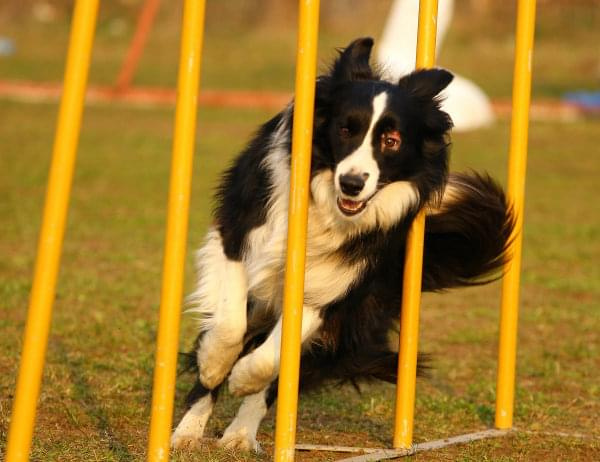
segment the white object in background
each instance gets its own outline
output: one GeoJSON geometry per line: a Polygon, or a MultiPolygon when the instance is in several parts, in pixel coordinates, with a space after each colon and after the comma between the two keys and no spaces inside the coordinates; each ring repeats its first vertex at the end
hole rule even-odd
{"type": "Polygon", "coordinates": [[[0,36],[0,56],[9,56],[14,54],[16,50],[15,44],[13,40],[11,38],[0,36]]]}
{"type": "MultiPolygon", "coordinates": [[[[378,60],[383,66],[386,72],[391,78],[397,79],[415,69],[415,54],[417,37],[419,0],[395,0],[392,5],[377,52],[378,60]]],[[[442,109],[449,113],[454,123],[454,129],[458,131],[470,130],[490,125],[494,120],[494,116],[489,98],[474,82],[455,74],[455,78],[442,93],[443,98],[442,109]]],[[[451,21],[454,4],[454,0],[441,0],[438,5],[438,24],[436,50],[439,50],[451,21]]]]}

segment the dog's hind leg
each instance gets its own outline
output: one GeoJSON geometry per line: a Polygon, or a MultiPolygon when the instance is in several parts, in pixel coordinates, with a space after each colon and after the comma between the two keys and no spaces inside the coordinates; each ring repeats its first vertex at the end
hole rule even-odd
{"type": "Polygon", "coordinates": [[[269,386],[257,393],[245,397],[241,405],[235,418],[227,428],[222,437],[217,444],[222,447],[230,449],[252,450],[259,453],[261,449],[256,437],[259,426],[275,399],[277,391],[277,380],[274,380],[269,386]]]}
{"type": "MultiPolygon", "coordinates": [[[[244,396],[252,393],[256,393],[265,388],[277,376],[279,371],[281,336],[282,321],[280,317],[277,323],[265,341],[253,351],[239,359],[234,366],[229,377],[229,389],[235,396],[244,396]]],[[[322,320],[319,310],[305,305],[302,314],[302,323],[301,340],[303,344],[315,333],[322,324],[322,320]]]]}
{"type": "Polygon", "coordinates": [[[198,343],[197,358],[199,369],[199,377],[201,384],[211,390],[222,382],[231,369],[243,348],[243,337],[246,331],[247,292],[248,288],[247,274],[242,262],[229,259],[224,252],[222,239],[218,230],[213,229],[208,232],[206,242],[197,254],[198,278],[196,291],[190,296],[191,308],[187,311],[199,315],[201,326],[201,337],[198,343]]]}
{"type": "Polygon", "coordinates": [[[208,419],[210,416],[218,394],[219,387],[210,390],[203,386],[199,381],[195,385],[189,393],[186,400],[189,408],[171,436],[171,448],[194,448],[200,445],[208,419]]]}

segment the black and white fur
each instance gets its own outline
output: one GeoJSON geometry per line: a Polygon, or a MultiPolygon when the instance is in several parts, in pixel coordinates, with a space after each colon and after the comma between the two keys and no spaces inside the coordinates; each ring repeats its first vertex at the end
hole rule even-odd
{"type": "MultiPolygon", "coordinates": [[[[317,79],[312,156],[302,331],[301,387],[313,386],[329,379],[355,382],[368,379],[396,380],[397,347],[389,340],[399,317],[406,235],[411,221],[421,208],[427,211],[422,290],[433,291],[485,282],[503,264],[513,219],[501,188],[484,174],[448,174],[450,117],[439,108],[439,93],[452,81],[452,74],[442,69],[418,70],[393,83],[383,80],[369,64],[372,39],[357,39],[341,52],[328,74],[317,79]]],[[[190,310],[200,318],[200,331],[195,349],[199,380],[188,396],[188,410],[173,433],[172,446],[195,445],[202,437],[220,386],[227,380],[232,394],[245,396],[239,412],[218,443],[224,446],[257,450],[256,433],[260,422],[275,398],[279,363],[282,291],[286,247],[293,103],[266,123],[224,175],[217,196],[215,222],[197,256],[198,279],[190,310]]]]}

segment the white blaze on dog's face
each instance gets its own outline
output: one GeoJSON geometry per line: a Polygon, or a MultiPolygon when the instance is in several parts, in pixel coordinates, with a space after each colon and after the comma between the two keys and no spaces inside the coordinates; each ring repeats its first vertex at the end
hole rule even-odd
{"type": "MultiPolygon", "coordinates": [[[[379,166],[375,158],[373,139],[375,125],[379,121],[387,103],[387,92],[382,92],[373,98],[371,119],[361,144],[336,166],[334,178],[336,190],[338,197],[338,207],[344,215],[351,216],[361,212],[366,206],[368,201],[376,193],[380,174],[379,166]]],[[[348,138],[352,136],[352,130],[358,131],[358,121],[347,120],[352,127],[343,125],[339,128],[340,136],[348,138]]]]}
{"type": "Polygon", "coordinates": [[[402,134],[405,130],[404,95],[394,85],[384,82],[351,82],[341,87],[336,94],[329,128],[330,150],[335,164],[333,178],[337,214],[344,220],[371,226],[376,224],[387,225],[401,218],[408,209],[417,199],[417,193],[410,181],[414,156],[402,149],[402,134]]]}

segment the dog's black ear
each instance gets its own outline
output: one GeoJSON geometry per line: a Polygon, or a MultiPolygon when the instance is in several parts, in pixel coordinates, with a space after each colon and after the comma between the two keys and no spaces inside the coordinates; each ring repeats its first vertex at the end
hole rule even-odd
{"type": "Polygon", "coordinates": [[[373,39],[369,37],[356,39],[352,42],[344,49],[340,51],[340,56],[335,62],[332,69],[331,76],[336,83],[341,83],[346,81],[369,80],[374,78],[374,74],[369,64],[369,60],[373,44],[373,39]]]}
{"type": "Polygon", "coordinates": [[[414,95],[426,99],[432,99],[448,86],[454,77],[452,73],[444,69],[438,68],[424,69],[417,70],[401,78],[398,83],[400,87],[405,89],[414,95]]]}

